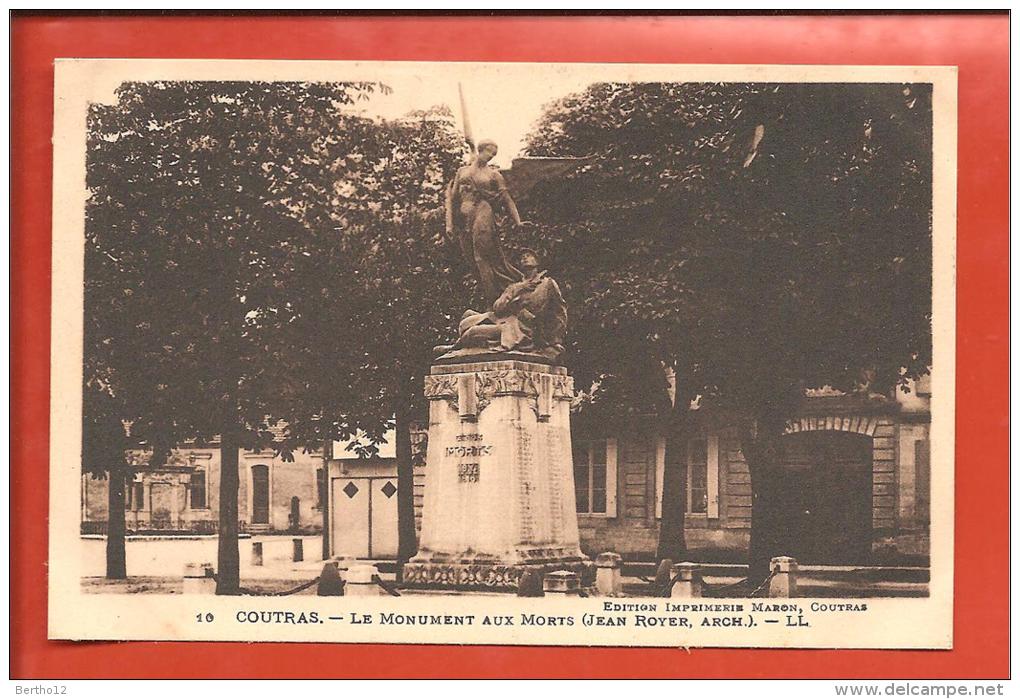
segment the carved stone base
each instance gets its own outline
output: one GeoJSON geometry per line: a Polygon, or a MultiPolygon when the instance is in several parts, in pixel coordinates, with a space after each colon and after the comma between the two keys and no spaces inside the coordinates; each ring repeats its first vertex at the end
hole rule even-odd
{"type": "Polygon", "coordinates": [[[425,394],[431,405],[420,553],[404,566],[403,581],[407,587],[454,590],[515,591],[522,574],[529,569],[541,573],[567,569],[594,583],[594,566],[580,551],[575,502],[569,420],[572,381],[564,368],[503,357],[489,361],[435,365],[426,380],[425,394]]]}
{"type": "Polygon", "coordinates": [[[407,588],[456,591],[517,592],[520,577],[527,571],[534,571],[542,575],[549,572],[564,570],[576,573],[580,578],[582,587],[589,587],[595,583],[595,565],[587,560],[575,560],[543,563],[507,564],[495,562],[475,562],[471,563],[411,561],[403,567],[403,586],[407,588]]]}

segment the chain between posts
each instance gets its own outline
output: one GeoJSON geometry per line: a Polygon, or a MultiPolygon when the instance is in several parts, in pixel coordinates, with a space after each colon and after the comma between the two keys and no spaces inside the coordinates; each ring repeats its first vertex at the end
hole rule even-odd
{"type": "Polygon", "coordinates": [[[395,585],[392,585],[383,580],[379,575],[373,575],[371,580],[375,583],[390,596],[399,597],[401,596],[395,585]]]}
{"type": "MultiPolygon", "coordinates": [[[[702,582],[703,588],[712,592],[715,597],[718,593],[738,588],[747,584],[750,578],[744,578],[733,583],[718,586],[710,585],[702,582]]],[[[768,585],[778,572],[778,567],[769,573],[767,577],[747,596],[750,598],[757,597],[762,590],[768,585]]],[[[671,593],[674,586],[680,580],[680,576],[678,575],[671,578],[665,587],[664,585],[663,595],[668,597],[671,593]]],[[[643,581],[654,585],[654,581],[642,576],[638,577],[643,581]]]]}
{"type": "MultiPolygon", "coordinates": [[[[313,579],[288,590],[268,592],[262,592],[243,587],[238,588],[239,592],[244,595],[255,596],[288,596],[302,591],[309,588],[313,585],[319,582],[319,576],[313,579]]],[[[210,576],[214,581],[218,582],[219,576],[215,573],[210,576]]]]}

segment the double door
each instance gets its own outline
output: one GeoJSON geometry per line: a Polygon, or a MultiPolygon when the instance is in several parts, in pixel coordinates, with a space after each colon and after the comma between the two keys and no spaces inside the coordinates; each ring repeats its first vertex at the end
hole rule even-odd
{"type": "Polygon", "coordinates": [[[369,559],[395,559],[398,551],[397,505],[397,478],[385,477],[338,477],[331,480],[331,529],[333,554],[347,557],[369,559]]]}

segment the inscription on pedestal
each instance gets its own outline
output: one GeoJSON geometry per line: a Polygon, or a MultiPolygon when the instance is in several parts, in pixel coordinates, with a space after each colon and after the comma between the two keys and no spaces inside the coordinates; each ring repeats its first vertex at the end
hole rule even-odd
{"type": "MultiPolygon", "coordinates": [[[[494,446],[486,444],[479,444],[484,440],[483,435],[474,433],[456,435],[456,440],[459,444],[447,446],[445,450],[446,457],[456,457],[462,459],[476,459],[492,455],[494,446]]],[[[460,461],[458,465],[458,482],[463,483],[476,483],[480,481],[481,465],[479,461],[460,461]]]]}
{"type": "Polygon", "coordinates": [[[546,453],[550,455],[548,466],[550,471],[548,481],[550,507],[552,515],[550,521],[550,532],[554,541],[560,540],[563,534],[563,522],[562,518],[563,512],[562,464],[556,456],[561,454],[561,448],[562,444],[561,433],[557,430],[545,426],[543,432],[546,445],[546,453]]]}
{"type": "Polygon", "coordinates": [[[532,502],[532,483],[535,477],[535,463],[531,435],[522,426],[517,426],[518,471],[517,478],[519,485],[518,502],[519,529],[518,534],[520,543],[532,543],[535,539],[535,517],[532,502]]]}

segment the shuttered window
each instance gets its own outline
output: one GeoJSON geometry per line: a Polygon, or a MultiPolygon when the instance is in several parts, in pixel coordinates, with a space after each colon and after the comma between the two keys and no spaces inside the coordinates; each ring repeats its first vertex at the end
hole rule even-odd
{"type": "Polygon", "coordinates": [[[703,439],[695,439],[688,442],[687,475],[686,482],[687,486],[686,511],[692,514],[704,514],[708,512],[708,456],[707,441],[703,439]]]}
{"type": "Polygon", "coordinates": [[[316,508],[321,509],[324,507],[326,499],[326,493],[327,481],[325,468],[320,467],[316,469],[316,508]]]}
{"type": "Polygon", "coordinates": [[[126,501],[125,506],[128,511],[136,511],[144,509],[144,483],[132,481],[127,483],[126,494],[126,501]]]}
{"type": "Polygon", "coordinates": [[[577,512],[585,514],[607,514],[607,456],[606,441],[599,441],[580,443],[575,447],[573,461],[577,512]]]}
{"type": "Polygon", "coordinates": [[[608,489],[609,477],[606,455],[606,441],[600,440],[595,442],[581,442],[574,447],[573,461],[574,475],[574,487],[577,499],[577,512],[584,514],[608,514],[610,497],[608,489]]]}
{"type": "Polygon", "coordinates": [[[200,469],[193,472],[190,477],[189,488],[189,501],[191,509],[207,509],[206,474],[204,470],[200,469]]]}

